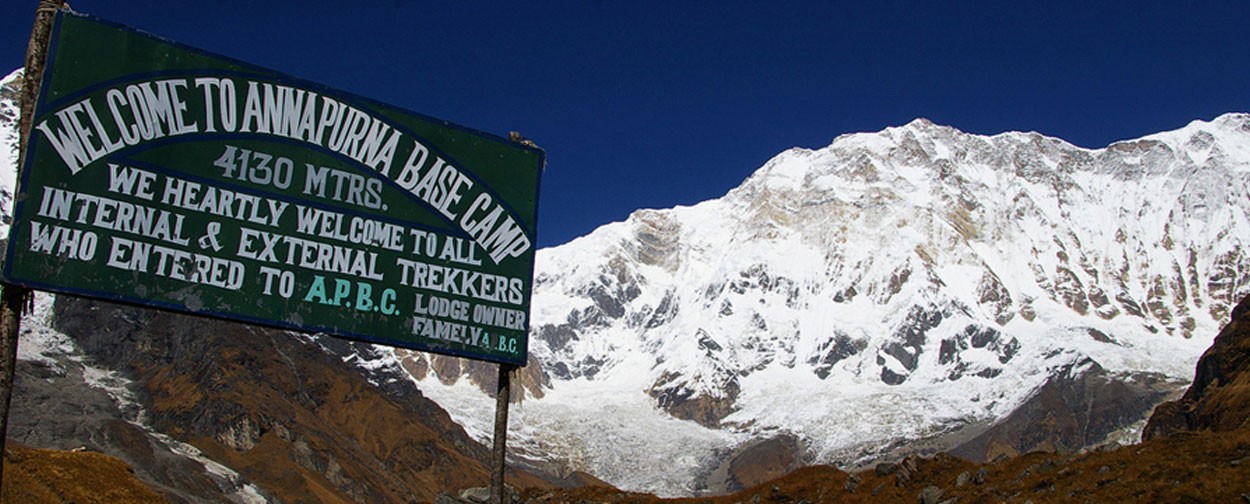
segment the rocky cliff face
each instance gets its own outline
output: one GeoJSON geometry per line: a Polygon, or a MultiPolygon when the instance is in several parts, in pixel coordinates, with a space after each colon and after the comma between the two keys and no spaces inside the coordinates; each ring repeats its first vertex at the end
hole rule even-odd
{"type": "Polygon", "coordinates": [[[265,493],[231,470],[212,461],[195,448],[164,435],[151,426],[145,409],[132,390],[133,384],[124,376],[104,367],[83,352],[72,339],[52,328],[52,296],[39,294],[35,312],[25,317],[15,377],[8,436],[10,441],[33,446],[63,450],[81,450],[109,454],[120,459],[131,467],[136,477],[174,502],[256,502],[265,499],[265,493]]]}
{"type": "Polygon", "coordinates": [[[1212,346],[1198,361],[1193,383],[1179,400],[1158,405],[1143,433],[1143,439],[1163,438],[1188,432],[1202,431],[1223,432],[1250,428],[1250,297],[1244,299],[1232,311],[1230,321],[1216,338],[1212,346]]]}
{"type": "MultiPolygon", "coordinates": [[[[41,306],[45,317],[28,320],[27,336],[13,409],[12,437],[25,443],[68,449],[80,447],[115,454],[136,468],[136,474],[175,501],[404,502],[434,499],[441,492],[487,484],[488,449],[472,440],[442,409],[424,397],[398,367],[363,370],[355,365],[356,359],[379,351],[373,346],[60,296],[54,306],[41,306]]],[[[524,486],[549,484],[527,473],[513,472],[508,481],[524,486]]]]}
{"type": "MultiPolygon", "coordinates": [[[[351,364],[355,356],[376,351],[372,347],[324,337],[314,337],[59,296],[56,303],[55,328],[68,336],[96,363],[130,378],[131,389],[150,427],[196,447],[208,457],[232,469],[270,495],[283,501],[406,502],[432,499],[443,491],[483,485],[489,480],[488,450],[468,437],[438,406],[426,399],[398,369],[380,369],[367,377],[351,364]]],[[[516,484],[542,484],[539,479],[523,474],[511,475],[516,484]]]]}
{"type": "Polygon", "coordinates": [[[1072,453],[1091,447],[1135,443],[1137,431],[1155,405],[1174,394],[1179,386],[1177,381],[1158,374],[1142,374],[1114,377],[1094,361],[1088,359],[1068,365],[1055,373],[1033,396],[1005,418],[977,436],[950,449],[948,453],[979,463],[1013,457],[1037,451],[1072,453]]]}

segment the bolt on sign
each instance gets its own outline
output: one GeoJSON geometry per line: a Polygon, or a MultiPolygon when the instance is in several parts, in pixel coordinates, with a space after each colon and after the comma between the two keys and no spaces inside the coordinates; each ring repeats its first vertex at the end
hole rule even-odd
{"type": "Polygon", "coordinates": [[[34,288],[304,331],[319,332],[395,346],[524,366],[535,251],[538,186],[545,153],[538,149],[188,47],[79,14],[61,12],[55,20],[45,76],[37,106],[3,273],[5,281],[34,288]]]}

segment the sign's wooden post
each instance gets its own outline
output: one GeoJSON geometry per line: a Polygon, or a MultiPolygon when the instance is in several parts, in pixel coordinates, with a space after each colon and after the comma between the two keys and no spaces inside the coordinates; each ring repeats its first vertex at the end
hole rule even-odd
{"type": "MultiPolygon", "coordinates": [[[[4,451],[6,444],[8,418],[14,379],[18,341],[20,333],[21,315],[31,291],[24,287],[0,283],[0,456],[4,451]]],[[[63,0],[41,0],[38,6],[26,54],[23,86],[20,97],[19,142],[19,167],[25,157],[30,133],[36,96],[40,86],[53,17],[55,13],[63,4],[63,0]]],[[[0,479],[2,475],[3,457],[0,457],[0,479]]]]}
{"type": "Polygon", "coordinates": [[[495,504],[503,504],[505,497],[504,487],[506,464],[506,443],[509,405],[511,392],[511,373],[517,368],[509,364],[500,364],[496,400],[496,409],[494,433],[491,487],[490,492],[490,503],[495,504]]]}

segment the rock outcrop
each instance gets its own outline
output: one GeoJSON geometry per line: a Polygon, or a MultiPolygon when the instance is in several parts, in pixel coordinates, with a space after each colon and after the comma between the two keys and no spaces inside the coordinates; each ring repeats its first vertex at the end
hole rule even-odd
{"type": "Polygon", "coordinates": [[[1089,359],[1069,365],[1047,381],[1040,390],[1005,419],[974,438],[953,448],[949,453],[978,462],[986,462],[1006,457],[1014,457],[1035,451],[1069,453],[1119,440],[1108,439],[1127,425],[1133,425],[1146,419],[1156,404],[1182,386],[1160,375],[1144,373],[1114,377],[1095,362],[1089,359]]]}
{"type": "Polygon", "coordinates": [[[1159,405],[1147,424],[1143,434],[1144,440],[1169,436],[1184,432],[1205,431],[1221,432],[1250,428],[1250,297],[1246,297],[1231,311],[1231,320],[1219,334],[1210,349],[1205,352],[1197,364],[1193,383],[1180,399],[1159,405]]]}

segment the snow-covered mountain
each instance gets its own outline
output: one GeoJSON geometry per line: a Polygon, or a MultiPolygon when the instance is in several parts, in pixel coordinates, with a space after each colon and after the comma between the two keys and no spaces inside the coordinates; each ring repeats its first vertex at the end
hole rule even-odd
{"type": "MultiPolygon", "coordinates": [[[[1168,383],[1175,387],[1189,380],[1196,360],[1226,321],[1232,304],[1250,289],[1250,114],[1231,114],[1092,151],[1032,132],[977,136],[921,119],[879,132],[842,135],[825,148],[783,151],[723,198],[665,210],[642,210],[567,244],[539,251],[533,304],[528,397],[514,409],[512,442],[524,457],[559,460],[629,489],[684,495],[715,487],[712,475],[737,446],[783,433],[799,438],[808,461],[854,465],[922,446],[953,447],[1006,419],[1050,384],[1097,372],[1106,381],[1168,383]]],[[[440,364],[441,357],[400,354],[423,388],[480,438],[488,436],[493,402],[473,384],[485,380],[462,367],[440,364]]],[[[1149,404],[1082,437],[1086,443],[1118,435],[1149,413],[1149,404]]]]}
{"type": "Polygon", "coordinates": [[[0,215],[0,236],[7,239],[11,217],[10,212],[16,186],[17,171],[9,167],[17,167],[19,153],[19,137],[17,124],[20,116],[19,96],[20,90],[19,84],[23,74],[22,68],[11,72],[0,80],[0,168],[0,204],[4,211],[0,215]]]}

